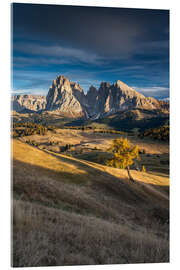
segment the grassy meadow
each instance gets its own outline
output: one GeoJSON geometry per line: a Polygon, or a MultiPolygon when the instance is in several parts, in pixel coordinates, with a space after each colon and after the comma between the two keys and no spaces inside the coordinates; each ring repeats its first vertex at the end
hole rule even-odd
{"type": "Polygon", "coordinates": [[[84,130],[56,128],[43,135],[35,134],[28,136],[22,136],[12,139],[12,167],[13,189],[13,252],[12,265],[17,267],[24,266],[43,266],[74,265],[143,263],[169,262],[169,148],[168,143],[154,141],[147,138],[142,139],[135,135],[94,132],[94,130],[84,130]],[[132,144],[140,146],[140,157],[139,166],[145,165],[146,172],[137,171],[132,167],[131,173],[135,181],[134,183],[130,182],[126,170],[109,167],[105,165],[106,159],[111,155],[108,150],[113,139],[127,136],[132,144]]]}

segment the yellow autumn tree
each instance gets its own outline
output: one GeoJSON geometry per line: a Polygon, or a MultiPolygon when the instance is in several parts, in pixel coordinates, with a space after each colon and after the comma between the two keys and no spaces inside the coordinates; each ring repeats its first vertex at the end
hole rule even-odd
{"type": "Polygon", "coordinates": [[[130,167],[135,161],[139,159],[139,150],[137,144],[136,146],[132,146],[126,137],[124,140],[121,136],[119,139],[117,139],[113,140],[113,142],[109,150],[113,153],[113,158],[108,160],[107,160],[106,164],[117,168],[127,169],[128,175],[130,180],[133,181],[134,181],[130,173],[130,167]]]}

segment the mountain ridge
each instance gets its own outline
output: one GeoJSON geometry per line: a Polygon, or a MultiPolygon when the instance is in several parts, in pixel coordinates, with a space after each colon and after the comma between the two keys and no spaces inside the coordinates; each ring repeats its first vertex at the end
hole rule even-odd
{"type": "Polygon", "coordinates": [[[17,111],[18,112],[23,112],[24,110],[28,110],[34,112],[32,111],[38,112],[36,111],[44,110],[46,105],[46,97],[42,95],[23,94],[22,94],[18,95],[13,95],[11,99],[11,103],[13,110],[17,111]]]}
{"type": "Polygon", "coordinates": [[[42,110],[54,112],[58,114],[68,116],[74,118],[97,119],[122,111],[136,109],[157,110],[168,111],[169,105],[152,97],[146,97],[123,82],[118,80],[112,84],[105,82],[101,82],[100,86],[97,90],[92,84],[86,94],[84,92],[80,85],[76,82],[71,81],[63,75],[59,75],[53,81],[46,96],[34,95],[21,95],[13,96],[12,101],[12,106],[14,110],[19,112],[25,109],[33,111],[40,111],[42,110]]]}

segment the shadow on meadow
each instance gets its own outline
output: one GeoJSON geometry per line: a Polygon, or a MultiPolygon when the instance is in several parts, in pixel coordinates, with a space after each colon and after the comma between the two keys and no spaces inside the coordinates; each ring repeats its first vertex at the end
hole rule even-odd
{"type": "MultiPolygon", "coordinates": [[[[139,182],[133,184],[128,182],[128,179],[120,179],[98,168],[93,167],[93,163],[77,160],[61,156],[57,159],[75,166],[83,173],[60,172],[24,162],[13,160],[13,196],[14,200],[13,207],[13,266],[81,265],[84,264],[111,264],[153,262],[169,262],[169,227],[168,223],[169,217],[169,213],[168,208],[169,204],[168,199],[164,196],[160,196],[153,191],[158,187],[139,182]]],[[[162,185],[158,188],[162,191],[162,185]]]]}

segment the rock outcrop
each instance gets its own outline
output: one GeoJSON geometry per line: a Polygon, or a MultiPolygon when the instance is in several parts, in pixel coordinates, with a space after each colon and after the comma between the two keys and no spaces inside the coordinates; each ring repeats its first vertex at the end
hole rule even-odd
{"type": "Polygon", "coordinates": [[[24,95],[13,96],[13,109],[19,112],[26,108],[33,111],[37,111],[42,110],[51,111],[68,117],[77,118],[95,119],[109,115],[115,113],[124,111],[137,109],[154,110],[168,110],[168,106],[163,102],[161,102],[151,97],[146,97],[133,89],[126,84],[119,80],[115,83],[111,84],[107,82],[102,82],[98,90],[93,86],[90,87],[86,95],[84,94],[83,90],[78,83],[69,81],[64,75],[59,75],[53,82],[47,94],[46,98],[42,96],[24,95]]]}
{"type": "Polygon", "coordinates": [[[18,112],[22,112],[26,110],[33,111],[37,111],[44,110],[46,106],[46,98],[45,96],[35,95],[16,95],[12,96],[12,108],[13,110],[18,112]]]}
{"type": "Polygon", "coordinates": [[[156,99],[152,98],[148,98],[134,90],[124,83],[118,80],[117,82],[110,85],[109,83],[105,82],[101,83],[99,90],[93,89],[93,93],[91,87],[89,90],[87,94],[87,98],[93,94],[94,98],[93,99],[92,106],[89,106],[88,111],[90,117],[93,117],[102,116],[126,110],[137,109],[137,108],[151,110],[156,109],[160,109],[161,105],[160,104],[156,99]]]}
{"type": "Polygon", "coordinates": [[[71,82],[65,77],[61,75],[54,80],[52,85],[50,88],[46,98],[47,103],[46,104],[46,110],[51,111],[73,117],[82,117],[86,115],[86,108],[85,110],[86,102],[86,98],[82,89],[77,83],[71,82]]]}

